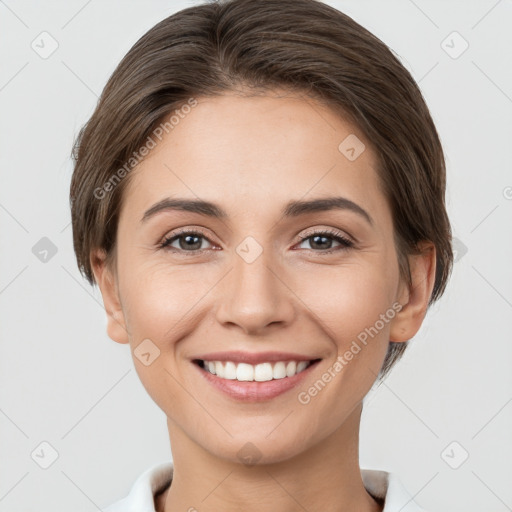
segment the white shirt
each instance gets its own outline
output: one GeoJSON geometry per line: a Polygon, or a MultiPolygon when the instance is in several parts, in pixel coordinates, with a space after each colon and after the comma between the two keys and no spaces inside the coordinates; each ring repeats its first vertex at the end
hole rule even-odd
{"type": "MultiPolygon", "coordinates": [[[[173,463],[168,461],[154,465],[142,473],[135,482],[127,496],[107,507],[103,512],[155,512],[154,497],[169,486],[172,479],[173,463]]],[[[366,489],[373,497],[385,499],[383,512],[427,512],[414,502],[395,474],[379,470],[361,469],[362,480],[366,489]]]]}

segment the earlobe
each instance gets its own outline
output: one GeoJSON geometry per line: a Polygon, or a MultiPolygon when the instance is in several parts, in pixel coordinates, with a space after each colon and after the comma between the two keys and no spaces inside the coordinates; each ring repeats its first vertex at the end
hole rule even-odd
{"type": "Polygon", "coordinates": [[[409,340],[418,332],[425,317],[435,281],[436,265],[436,252],[434,244],[430,242],[423,242],[417,245],[422,250],[420,254],[409,255],[409,262],[411,273],[411,279],[412,283],[410,287],[405,283],[401,287],[402,292],[398,299],[402,307],[391,323],[390,334],[390,341],[397,342],[404,342],[409,340]]]}
{"type": "Polygon", "coordinates": [[[111,269],[107,266],[106,261],[105,250],[93,250],[91,254],[90,260],[95,279],[101,292],[107,317],[107,335],[114,341],[124,344],[129,343],[129,337],[117,287],[115,277],[112,273],[111,269]]]}

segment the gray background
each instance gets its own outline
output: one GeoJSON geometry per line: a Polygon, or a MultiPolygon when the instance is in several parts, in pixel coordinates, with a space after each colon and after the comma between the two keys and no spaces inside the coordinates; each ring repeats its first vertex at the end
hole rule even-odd
{"type": "MultiPolygon", "coordinates": [[[[78,273],[72,249],[68,191],[72,168],[69,156],[73,138],[92,112],[98,96],[117,63],[141,35],[161,19],[196,2],[165,1],[75,0],[45,2],[0,0],[0,146],[0,259],[0,430],[0,511],[96,511],[124,496],[143,469],[171,457],[164,415],[146,394],[135,372],[128,347],[109,340],[101,297],[78,273]],[[53,41],[40,33],[47,30],[59,47],[44,59],[31,46],[33,41],[49,51],[53,41]]],[[[332,1],[327,2],[353,17],[391,47],[419,83],[439,131],[446,152],[448,172],[447,204],[456,240],[457,261],[445,296],[433,307],[402,360],[387,381],[366,398],[361,431],[361,466],[397,472],[414,499],[427,510],[443,512],[512,511],[512,337],[510,332],[512,316],[512,141],[512,4],[511,0],[453,1],[332,1]]]]}

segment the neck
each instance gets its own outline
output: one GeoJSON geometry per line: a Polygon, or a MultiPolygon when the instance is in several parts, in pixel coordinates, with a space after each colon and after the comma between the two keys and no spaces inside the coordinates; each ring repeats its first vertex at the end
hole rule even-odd
{"type": "Polygon", "coordinates": [[[382,508],[364,488],[359,466],[359,428],[362,405],[358,405],[338,430],[334,432],[320,443],[292,458],[271,464],[249,466],[213,456],[192,440],[176,425],[168,421],[169,432],[172,442],[173,464],[174,468],[172,484],[158,499],[157,512],[197,511],[206,512],[212,511],[237,512],[242,508],[247,512],[294,512],[298,510],[321,510],[327,512],[337,512],[347,510],[357,510],[363,512],[381,512],[382,508]]]}

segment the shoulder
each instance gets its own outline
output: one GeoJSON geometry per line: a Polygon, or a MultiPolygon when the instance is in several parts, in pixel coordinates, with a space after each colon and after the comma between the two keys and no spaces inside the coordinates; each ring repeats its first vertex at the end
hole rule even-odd
{"type": "Polygon", "coordinates": [[[104,509],[104,512],[155,512],[155,496],[167,488],[172,480],[173,466],[172,462],[166,461],[152,466],[145,470],[136,480],[133,484],[128,495],[104,509]]]}
{"type": "Polygon", "coordinates": [[[429,512],[419,506],[401,482],[397,474],[381,470],[369,469],[361,469],[361,473],[364,486],[369,493],[376,498],[384,500],[384,507],[382,512],[429,512]]]}

